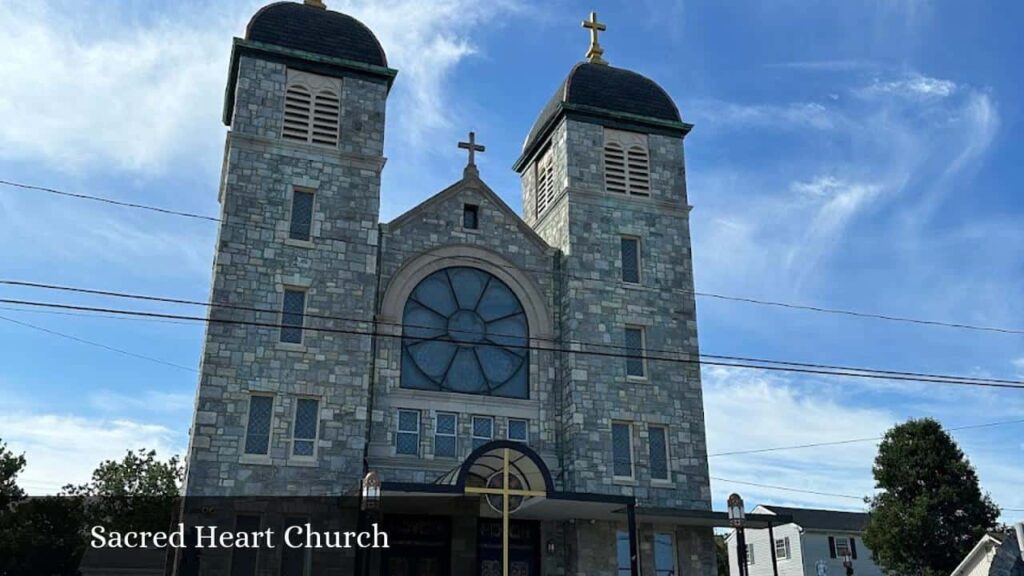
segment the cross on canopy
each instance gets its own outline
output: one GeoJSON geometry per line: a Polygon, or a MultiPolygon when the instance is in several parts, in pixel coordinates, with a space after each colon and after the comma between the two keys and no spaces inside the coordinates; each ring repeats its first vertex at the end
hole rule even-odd
{"type": "Polygon", "coordinates": [[[604,31],[608,28],[604,23],[600,23],[597,19],[596,11],[590,12],[590,19],[582,21],[582,27],[590,30],[590,45],[587,52],[586,57],[591,63],[600,64],[606,64],[602,57],[604,51],[599,44],[598,37],[599,32],[604,31]]]}
{"type": "Polygon", "coordinates": [[[468,142],[458,142],[458,148],[468,150],[468,167],[475,167],[475,152],[485,152],[485,146],[477,144],[475,138],[475,132],[470,131],[469,134],[468,142]]]}

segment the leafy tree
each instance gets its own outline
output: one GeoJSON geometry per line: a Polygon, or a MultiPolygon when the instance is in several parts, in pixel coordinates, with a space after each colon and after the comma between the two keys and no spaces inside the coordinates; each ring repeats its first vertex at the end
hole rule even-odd
{"type": "Polygon", "coordinates": [[[714,539],[715,541],[717,568],[717,576],[729,576],[729,569],[728,546],[724,537],[720,535],[716,535],[714,539]]]}
{"type": "Polygon", "coordinates": [[[155,531],[168,529],[175,512],[175,503],[180,494],[183,475],[183,467],[178,456],[173,456],[165,462],[157,459],[155,450],[140,449],[134,452],[129,450],[121,461],[108,460],[101,463],[93,473],[91,482],[77,486],[65,486],[64,494],[87,497],[86,510],[90,525],[103,524],[108,530],[129,531],[155,531]]]}
{"type": "Polygon", "coordinates": [[[908,420],[889,430],[880,444],[873,471],[879,493],[870,500],[870,519],[864,535],[864,542],[872,550],[875,560],[887,574],[922,576],[949,575],[985,532],[995,527],[999,511],[987,494],[981,492],[977,475],[964,453],[934,419],[908,420]]]}
{"type": "Polygon", "coordinates": [[[7,449],[6,443],[0,440],[0,514],[4,513],[10,509],[11,505],[25,498],[25,493],[16,483],[17,477],[24,469],[26,465],[24,455],[15,455],[7,449]]]}
{"type": "Polygon", "coordinates": [[[167,530],[173,517],[184,469],[176,456],[164,461],[157,460],[155,451],[148,450],[129,451],[121,461],[105,461],[95,470],[91,482],[78,486],[66,485],[59,496],[25,498],[13,479],[26,466],[24,457],[13,457],[0,443],[0,498],[9,498],[14,504],[0,510],[0,575],[11,576],[46,574],[51,575],[75,575],[86,547],[88,533],[92,526],[102,524],[110,530],[167,530]]]}

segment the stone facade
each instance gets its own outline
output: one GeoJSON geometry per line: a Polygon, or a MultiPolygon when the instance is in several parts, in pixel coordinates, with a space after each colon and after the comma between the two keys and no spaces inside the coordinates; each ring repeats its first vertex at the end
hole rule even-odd
{"type": "MultiPolygon", "coordinates": [[[[186,485],[189,496],[334,495],[352,492],[367,469],[376,470],[385,482],[429,483],[461,464],[471,451],[470,424],[473,415],[494,417],[494,439],[504,439],[509,417],[528,420],[528,445],[544,459],[558,491],[634,497],[639,506],[705,511],[711,508],[699,366],[648,359],[644,378],[627,377],[624,358],[587,353],[623,353],[626,326],[643,326],[649,355],[697,361],[698,351],[682,137],[648,133],[650,197],[616,195],[605,192],[602,124],[563,117],[547,137],[554,168],[555,197],[542,215],[537,213],[533,165],[522,172],[524,219],[517,215],[468,166],[464,178],[388,224],[378,222],[387,82],[360,74],[341,74],[340,140],[336,148],[281,139],[289,64],[244,54],[238,60],[233,112],[227,139],[220,196],[223,220],[216,248],[210,314],[190,442],[186,485]],[[506,283],[522,304],[529,324],[529,398],[515,399],[401,388],[402,306],[417,283],[432,272],[452,266],[478,267],[506,283]],[[249,399],[254,393],[274,397],[268,454],[244,454],[249,399]],[[314,457],[297,457],[291,452],[296,405],[300,397],[320,400],[314,457]],[[279,326],[285,289],[306,291],[305,327],[301,344],[281,343],[279,326]],[[612,421],[632,424],[634,477],[620,480],[612,474],[612,421]],[[311,239],[303,241],[289,239],[291,200],[296,189],[314,193],[311,239]],[[670,479],[650,478],[647,429],[651,424],[667,428],[670,479]],[[417,455],[396,454],[397,410],[414,409],[421,413],[417,455]],[[439,457],[433,449],[436,413],[458,414],[457,457],[439,457]],[[641,284],[621,282],[620,237],[640,238],[642,255],[641,284]],[[462,227],[464,206],[478,207],[479,230],[462,227]]],[[[551,542],[557,552],[542,551],[544,574],[615,575],[616,531],[625,530],[625,522],[543,521],[541,542],[551,542]]],[[[716,567],[711,529],[640,524],[641,565],[653,567],[653,532],[673,533],[680,574],[713,574],[716,567]]],[[[459,563],[471,564],[476,544],[461,540],[452,550],[459,563]]]]}

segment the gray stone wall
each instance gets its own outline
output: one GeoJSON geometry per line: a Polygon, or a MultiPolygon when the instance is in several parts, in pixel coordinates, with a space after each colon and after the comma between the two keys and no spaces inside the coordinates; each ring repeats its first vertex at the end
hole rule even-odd
{"type": "MultiPolygon", "coordinates": [[[[471,451],[471,419],[473,415],[492,416],[495,420],[495,439],[505,439],[508,417],[529,419],[529,445],[543,457],[555,475],[559,465],[555,423],[558,411],[555,394],[554,353],[537,350],[530,350],[530,398],[525,400],[406,389],[401,388],[401,306],[393,310],[381,310],[382,330],[393,335],[379,340],[370,448],[370,465],[380,473],[383,480],[430,482],[462,461],[471,451]],[[395,455],[395,435],[397,428],[397,412],[399,408],[421,410],[421,432],[420,455],[395,455]],[[456,413],[458,417],[458,458],[435,457],[433,448],[434,418],[438,411],[456,413]]],[[[483,183],[471,177],[458,183],[390,224],[381,226],[381,293],[398,289],[395,284],[406,282],[416,283],[401,274],[417,258],[439,267],[469,266],[511,275],[535,287],[542,298],[535,313],[549,319],[553,308],[554,281],[551,272],[556,252],[538,238],[492,193],[485,193],[483,183]],[[479,205],[479,230],[466,230],[461,227],[464,204],[479,205]],[[438,249],[450,249],[440,257],[438,249]]],[[[530,325],[533,346],[550,346],[550,335],[537,334],[538,327],[530,325]]],[[[529,306],[524,294],[517,293],[525,308],[529,306]]],[[[509,284],[515,293],[517,285],[509,284]]]]}
{"type": "Polygon", "coordinates": [[[338,149],[280,140],[286,66],[243,56],[240,62],[235,114],[228,137],[221,196],[223,221],[216,246],[211,302],[257,309],[261,312],[213,307],[210,319],[278,325],[285,286],[307,290],[305,327],[335,331],[305,330],[302,344],[281,343],[277,327],[214,323],[208,324],[188,457],[187,490],[192,495],[336,494],[353,488],[361,475],[368,416],[367,405],[371,352],[370,331],[376,284],[376,252],[385,86],[359,79],[343,79],[341,142],[338,149]],[[250,393],[268,393],[275,399],[268,455],[244,455],[244,438],[250,393]],[[295,403],[299,397],[315,397],[321,401],[316,458],[295,458],[290,452],[295,403]],[[295,186],[315,190],[312,238],[308,243],[288,239],[291,194],[295,186]],[[314,315],[347,318],[334,320],[310,318],[314,315]]]}

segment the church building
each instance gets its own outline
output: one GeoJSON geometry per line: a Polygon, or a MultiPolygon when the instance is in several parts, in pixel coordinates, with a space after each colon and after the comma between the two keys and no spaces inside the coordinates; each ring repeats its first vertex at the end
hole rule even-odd
{"type": "MultiPolygon", "coordinates": [[[[441,191],[422,190],[423,202],[390,222],[380,222],[387,100],[397,74],[372,31],[353,17],[331,10],[319,0],[274,3],[259,10],[233,44],[223,115],[228,130],[219,195],[222,219],[215,251],[209,316],[187,461],[186,496],[331,496],[360,493],[366,476],[377,479],[385,526],[392,530],[392,548],[383,551],[375,573],[394,575],[715,575],[713,527],[725,524],[725,514],[712,512],[701,385],[683,142],[690,129],[667,92],[646,76],[605,62],[596,13],[583,23],[592,39],[584,62],[566,62],[567,74],[552,96],[529,128],[514,170],[520,175],[523,213],[515,213],[481,177],[474,157],[485,150],[470,132],[462,178],[441,191]],[[389,504],[444,496],[478,498],[480,508],[468,518],[440,507],[395,514],[389,504]]],[[[349,574],[279,552],[233,560],[229,574],[349,574]]],[[[258,513],[238,518],[238,526],[264,527],[280,520],[258,513]]]]}

